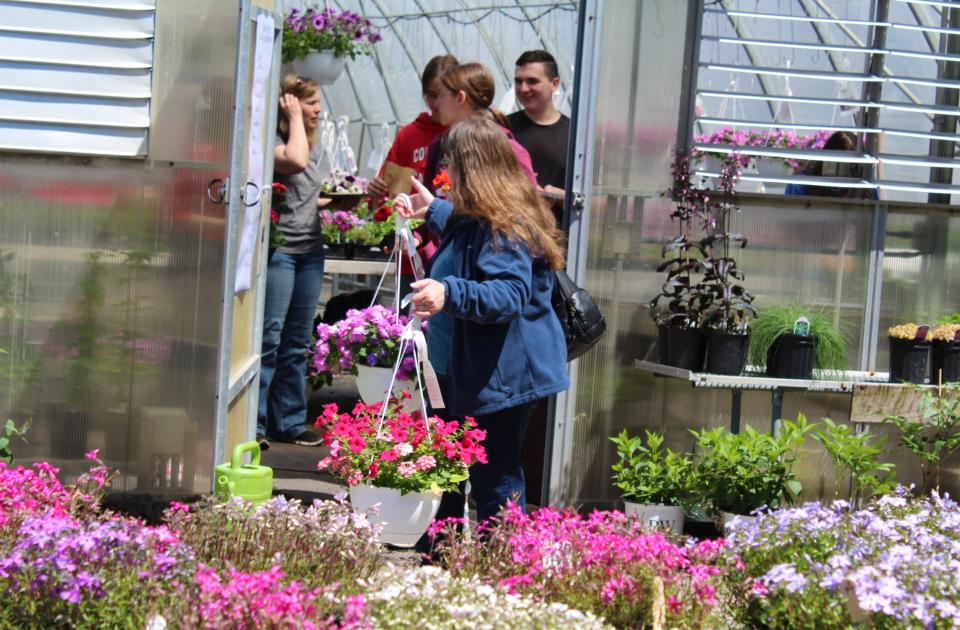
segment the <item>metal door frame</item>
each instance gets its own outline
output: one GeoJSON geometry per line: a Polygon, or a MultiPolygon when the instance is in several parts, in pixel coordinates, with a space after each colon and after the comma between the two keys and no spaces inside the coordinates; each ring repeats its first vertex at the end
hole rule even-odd
{"type": "MultiPolygon", "coordinates": [[[[234,112],[230,148],[229,177],[227,187],[228,202],[224,249],[224,269],[221,300],[221,318],[217,372],[213,466],[223,461],[225,456],[228,410],[231,404],[251,388],[259,388],[260,364],[259,349],[262,343],[264,296],[269,231],[261,225],[258,232],[260,239],[255,253],[260,255],[253,261],[255,300],[255,314],[252,335],[253,358],[231,379],[230,371],[232,346],[235,287],[239,241],[239,229],[244,207],[242,200],[247,184],[245,163],[247,147],[251,59],[257,16],[272,15],[275,21],[271,71],[268,81],[268,103],[275,103],[278,97],[283,18],[280,13],[252,5],[252,0],[241,0],[240,4],[233,102],[234,112]]],[[[254,436],[257,418],[257,396],[249,396],[248,402],[246,431],[248,439],[254,436]]],[[[264,134],[267,139],[276,127],[277,107],[268,107],[264,134]]],[[[273,168],[272,142],[267,141],[264,156],[264,173],[271,173],[273,168]]],[[[264,201],[270,199],[268,191],[264,191],[260,201],[261,215],[264,201]]]]}
{"type": "MultiPolygon", "coordinates": [[[[571,136],[573,140],[567,158],[565,220],[568,233],[567,272],[576,283],[582,286],[585,279],[593,169],[597,95],[598,89],[603,3],[599,0],[581,0],[579,7],[576,61],[571,112],[571,136]],[[582,199],[582,206],[576,207],[582,199]]],[[[547,440],[548,452],[545,465],[544,478],[547,484],[547,504],[552,505],[564,502],[567,486],[564,482],[566,468],[572,454],[577,389],[578,359],[567,364],[571,388],[558,394],[552,410],[553,422],[548,422],[547,440]]]]}

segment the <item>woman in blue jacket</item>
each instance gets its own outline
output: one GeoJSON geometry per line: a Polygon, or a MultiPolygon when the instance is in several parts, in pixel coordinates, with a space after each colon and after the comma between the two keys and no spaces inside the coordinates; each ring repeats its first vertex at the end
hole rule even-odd
{"type": "Polygon", "coordinates": [[[428,319],[428,355],[441,380],[448,414],[473,417],[486,433],[487,462],[471,466],[470,480],[480,522],[494,515],[509,499],[525,506],[525,487],[521,450],[530,412],[537,401],[567,388],[566,344],[551,303],[554,270],[564,266],[564,254],[553,214],[522,171],[504,132],[495,122],[482,117],[471,117],[451,127],[443,136],[443,150],[452,184],[448,201],[437,199],[415,179],[416,195],[411,199],[412,209],[398,203],[398,211],[405,217],[425,217],[431,230],[441,235],[441,244],[433,260],[430,277],[412,284],[414,313],[428,319]]]}

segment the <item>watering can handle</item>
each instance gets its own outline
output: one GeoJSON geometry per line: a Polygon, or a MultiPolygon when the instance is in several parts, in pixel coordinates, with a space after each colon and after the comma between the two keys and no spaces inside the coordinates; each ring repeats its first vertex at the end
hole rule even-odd
{"type": "Polygon", "coordinates": [[[240,468],[242,465],[242,459],[245,452],[251,452],[251,460],[250,465],[259,467],[261,454],[259,443],[256,441],[250,441],[239,444],[234,448],[231,459],[231,468],[240,468]]]}

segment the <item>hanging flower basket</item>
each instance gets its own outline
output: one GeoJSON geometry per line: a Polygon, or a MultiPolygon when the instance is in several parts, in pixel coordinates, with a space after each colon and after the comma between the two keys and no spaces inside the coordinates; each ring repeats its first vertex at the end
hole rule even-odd
{"type": "Polygon", "coordinates": [[[426,531],[438,511],[441,495],[430,491],[401,494],[397,489],[377,487],[367,484],[350,487],[350,500],[355,511],[359,513],[367,513],[372,522],[382,527],[379,537],[380,542],[402,547],[412,547],[426,531]],[[376,506],[376,513],[370,512],[376,506]]]}
{"type": "Polygon", "coordinates": [[[350,413],[339,413],[336,404],[327,404],[315,425],[323,431],[323,443],[330,447],[330,455],[318,462],[318,470],[329,472],[350,486],[351,501],[357,513],[363,513],[376,504],[381,504],[377,515],[371,517],[385,526],[381,541],[400,546],[411,546],[425,532],[437,510],[442,492],[455,490],[468,476],[468,467],[477,462],[486,463],[486,452],[481,443],[487,433],[478,429],[472,418],[446,421],[434,416],[426,418],[418,411],[406,413],[395,400],[367,406],[359,402],[350,413]]]}
{"type": "Polygon", "coordinates": [[[333,83],[343,71],[348,57],[352,59],[359,54],[371,54],[373,45],[382,39],[369,20],[354,12],[326,8],[321,10],[309,8],[304,11],[293,9],[284,20],[282,47],[282,59],[284,63],[292,62],[295,73],[313,80],[321,85],[333,83]]]}
{"type": "Polygon", "coordinates": [[[345,68],[347,59],[343,57],[336,57],[331,50],[310,52],[303,58],[292,60],[293,69],[298,75],[311,79],[321,85],[331,85],[342,74],[345,68]]]}

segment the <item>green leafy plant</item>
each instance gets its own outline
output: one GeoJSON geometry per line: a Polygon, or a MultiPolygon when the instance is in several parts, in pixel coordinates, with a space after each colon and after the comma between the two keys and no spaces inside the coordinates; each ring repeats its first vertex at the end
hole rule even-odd
{"type": "Polygon", "coordinates": [[[956,312],[943,316],[938,319],[936,323],[937,325],[954,324],[960,324],[960,312],[956,312]]]}
{"type": "Polygon", "coordinates": [[[813,431],[812,435],[825,449],[832,459],[835,472],[835,483],[834,494],[838,496],[841,471],[850,474],[851,486],[850,496],[853,504],[859,506],[865,496],[888,493],[894,488],[895,464],[879,461],[879,457],[887,451],[883,447],[884,437],[875,440],[875,435],[868,432],[857,432],[848,425],[835,423],[829,418],[822,418],[826,429],[813,431]]]}
{"type": "Polygon", "coordinates": [[[696,463],[696,490],[709,512],[716,516],[721,512],[748,514],[762,507],[774,509],[786,504],[791,506],[803,487],[794,475],[793,467],[806,434],[816,426],[808,423],[801,413],[795,422],[784,421],[777,436],[761,433],[747,425],[741,433],[732,433],[721,427],[710,430],[691,431],[700,450],[696,463]]]}
{"type": "Polygon", "coordinates": [[[960,384],[945,384],[932,390],[915,384],[910,387],[921,396],[919,419],[908,418],[902,415],[885,414],[883,419],[896,425],[900,432],[900,444],[907,447],[920,458],[922,479],[921,491],[925,494],[931,489],[931,482],[935,491],[940,492],[941,467],[944,461],[960,450],[960,384]]]}
{"type": "Polygon", "coordinates": [[[751,325],[751,339],[748,360],[751,365],[765,367],[768,353],[779,337],[785,334],[793,333],[795,322],[801,317],[805,317],[809,322],[809,334],[815,338],[815,358],[814,365],[818,370],[841,371],[847,369],[846,342],[842,334],[821,310],[799,304],[792,304],[785,306],[773,306],[762,309],[751,325]]]}
{"type": "Polygon", "coordinates": [[[609,438],[617,447],[618,461],[612,466],[614,483],[623,493],[624,499],[643,504],[660,504],[680,506],[687,509],[690,503],[693,468],[693,461],[685,454],[661,447],[665,438],[657,433],[646,431],[646,445],[640,436],[630,437],[624,429],[617,436],[609,438]]]}
{"type": "Polygon", "coordinates": [[[3,429],[3,433],[0,437],[0,460],[8,464],[12,464],[14,459],[12,451],[10,447],[11,438],[17,437],[25,442],[25,436],[26,432],[29,427],[29,421],[18,428],[12,419],[8,419],[3,429]]]}

